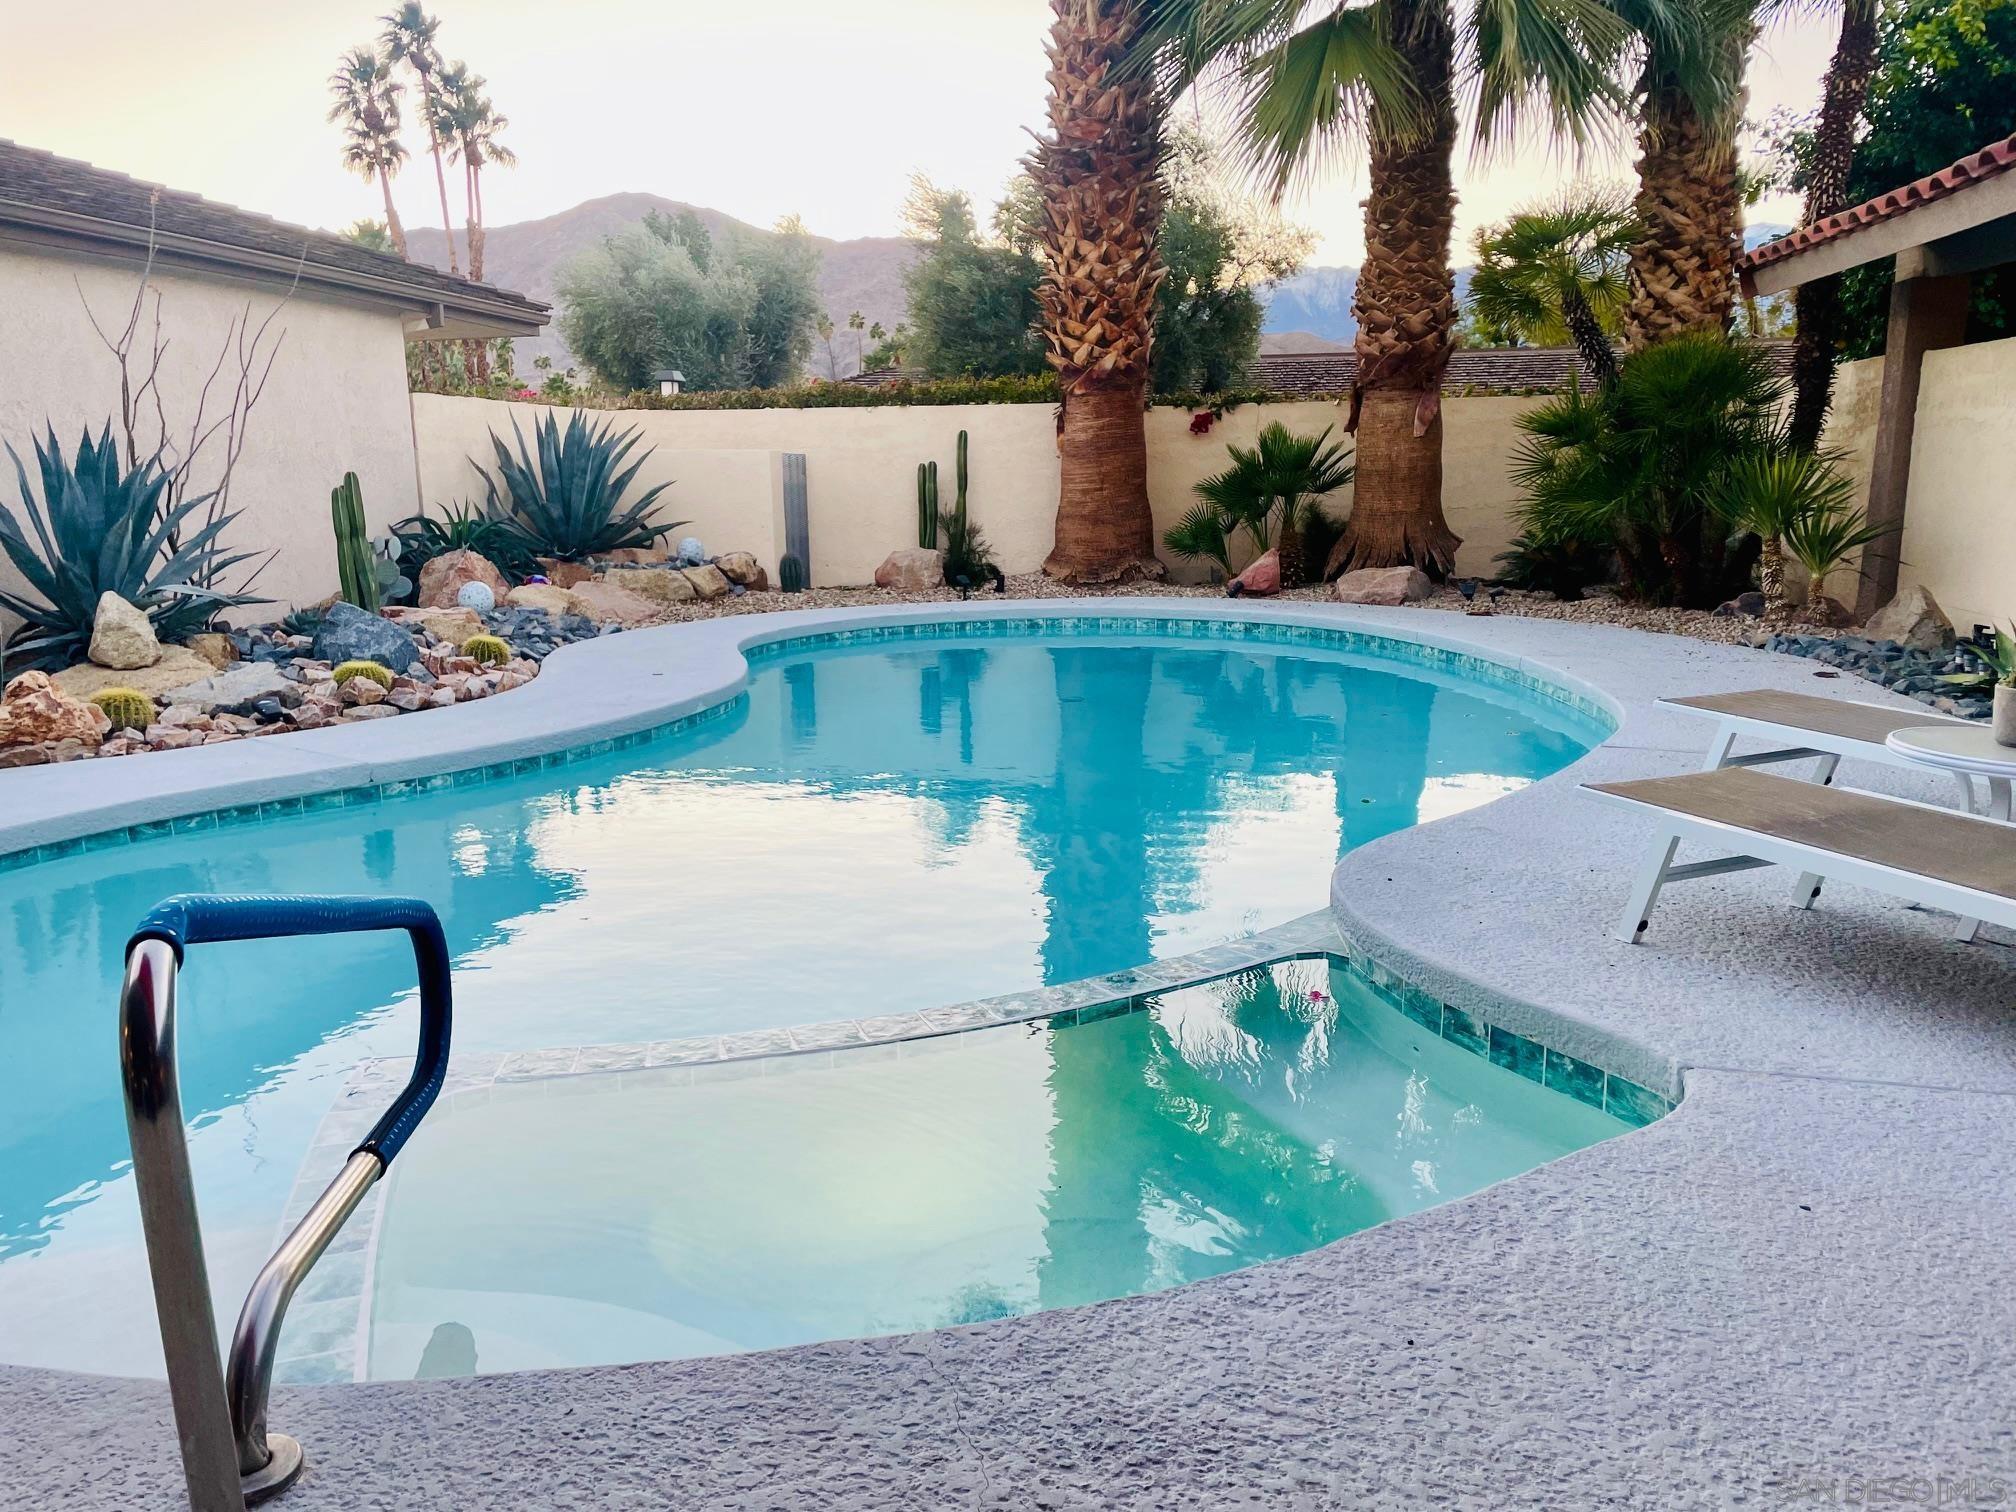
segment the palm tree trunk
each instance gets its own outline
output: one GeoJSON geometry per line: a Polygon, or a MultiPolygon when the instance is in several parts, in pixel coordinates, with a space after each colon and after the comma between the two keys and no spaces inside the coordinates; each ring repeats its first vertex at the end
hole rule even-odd
{"type": "MultiPolygon", "coordinates": [[[[481,282],[483,252],[478,193],[478,165],[473,154],[465,147],[463,155],[469,278],[481,282]]],[[[488,345],[481,340],[471,339],[464,343],[465,372],[470,380],[478,385],[488,381],[488,345]]]]}
{"type": "Polygon", "coordinates": [[[1618,365],[1613,347],[1599,320],[1578,288],[1565,291],[1562,301],[1563,319],[1580,354],[1583,364],[1600,383],[1606,385],[1614,382],[1618,375],[1618,365]]]}
{"type": "Polygon", "coordinates": [[[437,180],[437,186],[446,242],[450,273],[459,276],[460,268],[446,186],[444,162],[441,142],[435,123],[434,91],[430,75],[423,73],[421,77],[423,102],[422,108],[427,120],[428,138],[437,180]]]}
{"type": "Polygon", "coordinates": [[[392,196],[388,175],[381,162],[377,174],[381,187],[389,237],[397,254],[403,259],[409,256],[404,228],[392,196]]]}
{"type": "MultiPolygon", "coordinates": [[[[1855,142],[1853,128],[1865,105],[1878,45],[1877,0],[1846,0],[1837,46],[1826,76],[1803,220],[1808,227],[1846,208],[1855,142]]],[[[1793,401],[1788,433],[1792,444],[1807,451],[1818,446],[1830,402],[1842,307],[1838,274],[1801,285],[1794,296],[1797,325],[1793,363],[1793,401]]]]}
{"type": "Polygon", "coordinates": [[[1144,382],[1137,378],[1132,384],[1066,393],[1059,431],[1060,491],[1053,549],[1042,566],[1046,574],[1070,583],[1101,583],[1164,575],[1157,557],[1147,489],[1144,382]]]}
{"type": "MultiPolygon", "coordinates": [[[[1759,569],[1760,588],[1765,600],[1767,621],[1773,624],[1784,624],[1789,618],[1789,604],[1787,599],[1782,540],[1776,536],[1765,536],[1762,541],[1759,569]]],[[[1820,588],[1816,583],[1814,590],[1816,596],[1820,588]]]]}
{"type": "Polygon", "coordinates": [[[1706,122],[1692,100],[1667,80],[1645,91],[1636,207],[1644,229],[1631,251],[1625,325],[1627,350],[1636,351],[1671,336],[1701,330],[1728,332],[1737,295],[1735,265],[1741,238],[1741,203],[1734,124],[1706,122]]]}
{"type": "Polygon", "coordinates": [[[1352,515],[1324,570],[1328,577],[1356,568],[1412,564],[1439,579],[1450,575],[1459,543],[1443,513],[1441,389],[1453,345],[1456,305],[1449,256],[1455,204],[1452,163],[1456,129],[1453,82],[1455,33],[1447,0],[1389,0],[1388,25],[1425,109],[1426,123],[1399,120],[1375,101],[1369,112],[1370,190],[1365,202],[1366,256],[1354,300],[1356,370],[1348,429],[1358,436],[1352,515]]]}

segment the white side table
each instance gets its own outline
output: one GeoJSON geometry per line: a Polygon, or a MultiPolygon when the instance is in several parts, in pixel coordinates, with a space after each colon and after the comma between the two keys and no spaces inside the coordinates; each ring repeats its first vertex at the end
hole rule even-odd
{"type": "MultiPolygon", "coordinates": [[[[1903,729],[1892,732],[1884,742],[1892,752],[1918,764],[1953,773],[1967,790],[1970,810],[1974,805],[1973,781],[1978,778],[1986,781],[1987,793],[1986,818],[2008,824],[2011,818],[2012,779],[2016,779],[2016,748],[1997,744],[1987,723],[1963,726],[1941,725],[1903,729]]],[[[1955,934],[1958,939],[1971,943],[1978,931],[1978,921],[1962,920],[1955,934]]]]}

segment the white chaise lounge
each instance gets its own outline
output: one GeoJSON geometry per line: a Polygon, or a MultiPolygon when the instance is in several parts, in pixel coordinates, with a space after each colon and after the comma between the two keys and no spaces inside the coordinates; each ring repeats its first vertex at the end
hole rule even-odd
{"type": "Polygon", "coordinates": [[[1975,920],[2016,928],[2016,827],[1968,813],[1730,766],[1681,776],[1583,786],[1597,798],[1653,815],[1663,833],[1640,873],[1615,934],[1629,943],[1641,940],[1662,889],[1668,883],[1772,865],[1793,867],[1812,883],[1796,901],[1805,908],[1818,899],[1822,878],[1859,885],[1975,920]],[[1703,843],[1728,852],[1714,859],[1676,865],[1673,856],[1683,841],[1703,843]]]}

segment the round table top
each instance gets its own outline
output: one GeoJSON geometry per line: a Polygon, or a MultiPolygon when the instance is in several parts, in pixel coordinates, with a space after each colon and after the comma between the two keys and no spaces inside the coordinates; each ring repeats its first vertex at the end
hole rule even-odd
{"type": "Polygon", "coordinates": [[[1901,756],[1932,767],[1993,777],[2016,778],[2016,748],[1997,743],[1987,722],[1966,725],[1948,724],[1900,729],[1887,736],[1886,747],[1901,756]]]}

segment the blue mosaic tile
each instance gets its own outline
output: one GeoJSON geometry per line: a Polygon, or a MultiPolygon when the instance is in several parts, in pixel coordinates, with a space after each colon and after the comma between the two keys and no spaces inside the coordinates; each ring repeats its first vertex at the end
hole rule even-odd
{"type": "Polygon", "coordinates": [[[1622,1121],[1638,1126],[1650,1123],[1665,1116],[1673,1108],[1668,1099],[1627,1079],[1611,1074],[1606,1077],[1605,1110],[1622,1121]]]}
{"type": "Polygon", "coordinates": [[[1492,1063],[1537,1083],[1544,1083],[1546,1051],[1540,1044],[1494,1025],[1488,1027],[1488,1055],[1492,1063]]]}
{"type": "Polygon", "coordinates": [[[1417,988],[1407,987],[1394,994],[1395,1004],[1404,1015],[1430,1032],[1438,1035],[1442,1034],[1444,1009],[1442,1003],[1431,995],[1417,988]]]}
{"type": "Polygon", "coordinates": [[[1546,1051],[1545,1084],[1548,1088],[1561,1091],[1593,1107],[1603,1109],[1605,1073],[1599,1068],[1549,1047],[1546,1051]]]}
{"type": "Polygon", "coordinates": [[[1487,1046],[1485,1026],[1467,1012],[1445,1005],[1443,1009],[1440,1032],[1442,1038],[1474,1054],[1485,1055],[1487,1046]]]}

